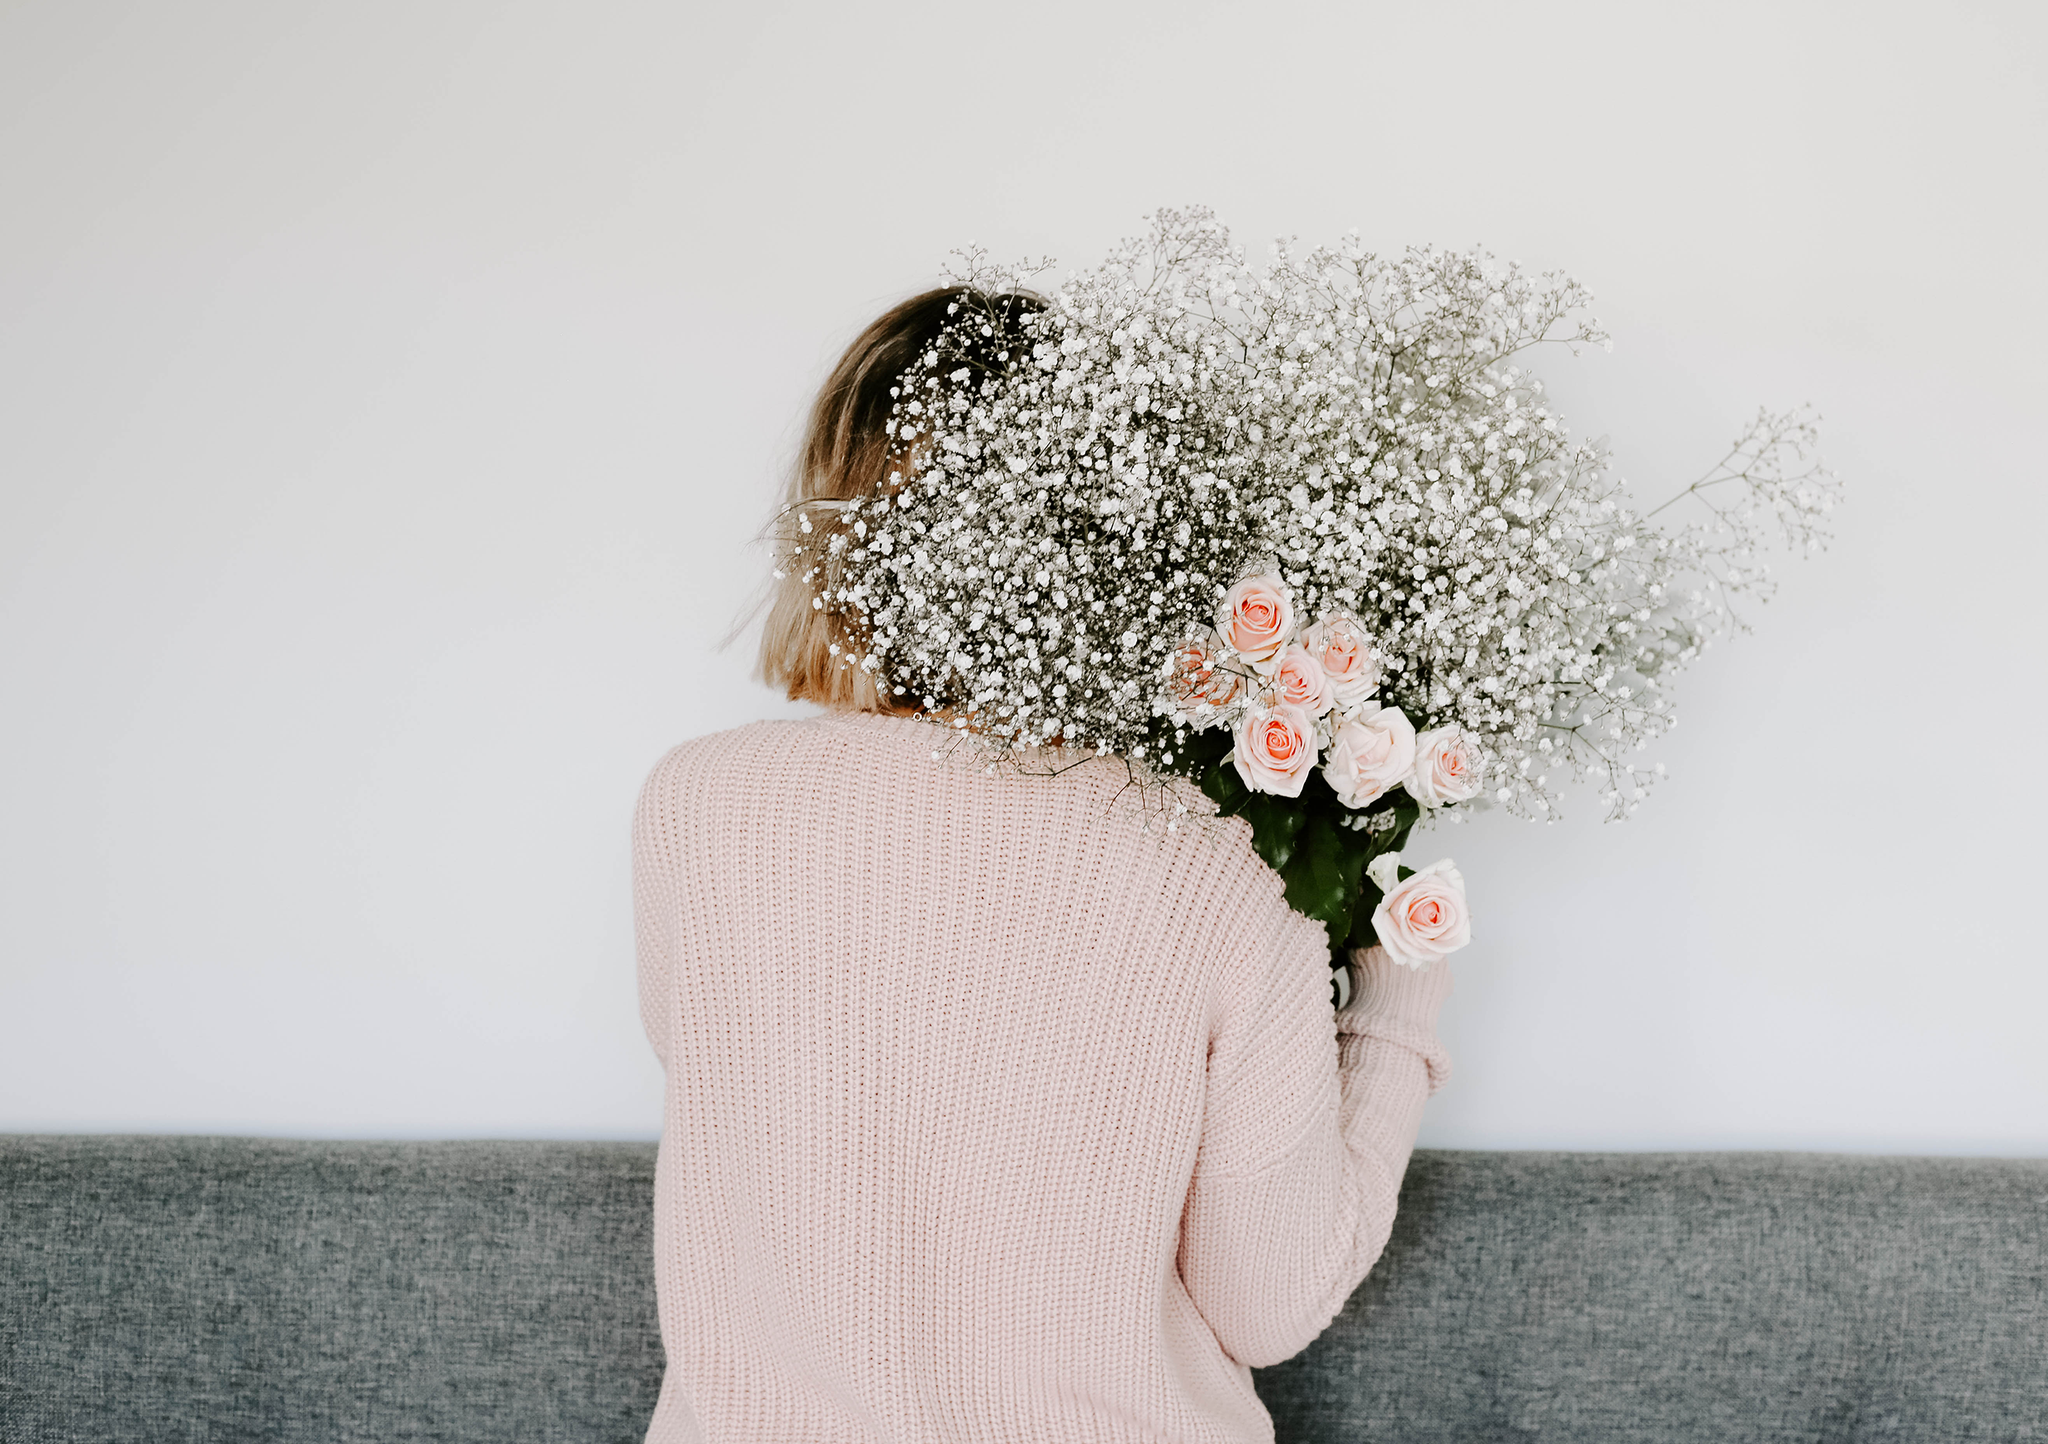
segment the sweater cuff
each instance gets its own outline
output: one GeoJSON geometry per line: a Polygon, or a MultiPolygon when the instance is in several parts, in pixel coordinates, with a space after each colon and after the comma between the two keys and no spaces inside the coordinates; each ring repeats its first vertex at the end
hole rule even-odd
{"type": "Polygon", "coordinates": [[[1335,1014],[1339,1035],[1369,1036],[1410,1049],[1424,1060],[1432,1093],[1449,1078],[1450,1059],[1435,1035],[1440,1004],[1451,989],[1452,980],[1447,961],[1441,959],[1420,970],[1394,963],[1381,947],[1351,950],[1355,994],[1347,1006],[1335,1014]]]}

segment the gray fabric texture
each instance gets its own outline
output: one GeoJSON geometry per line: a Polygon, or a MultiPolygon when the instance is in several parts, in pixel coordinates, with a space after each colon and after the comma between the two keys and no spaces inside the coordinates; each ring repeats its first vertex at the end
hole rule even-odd
{"type": "Polygon", "coordinates": [[[1756,1441],[1761,1444],[2048,1439],[2048,1160],[1889,1158],[1767,1153],[1607,1154],[1419,1152],[1410,1166],[1390,1246],[1339,1317],[1304,1353],[1256,1376],[1282,1441],[1599,1441],[1756,1441]]]}
{"type": "Polygon", "coordinates": [[[183,1137],[0,1137],[0,1440],[15,1441],[385,1441],[641,1440],[663,1370],[653,1297],[651,1218],[651,1144],[295,1142],[183,1137]]]}
{"type": "MultiPolygon", "coordinates": [[[[2048,1439],[2048,1161],[1895,1159],[1786,1154],[1608,1154],[1421,1152],[1414,1156],[1389,1250],[1338,1319],[1303,1355],[1255,1375],[1284,1444],[1294,1441],[1799,1441],[2048,1439]]],[[[650,1232],[651,1144],[290,1142],[246,1139],[0,1136],[0,1441],[640,1440],[660,1382],[650,1232]]]]}

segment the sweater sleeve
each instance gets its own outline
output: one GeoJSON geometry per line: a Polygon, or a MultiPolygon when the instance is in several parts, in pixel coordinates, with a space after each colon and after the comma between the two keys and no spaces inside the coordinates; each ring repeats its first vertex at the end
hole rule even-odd
{"type": "Polygon", "coordinates": [[[674,961],[680,905],[682,770],[682,747],[661,759],[644,783],[635,806],[632,828],[632,878],[639,1005],[643,1027],[658,1058],[667,1066],[669,1015],[675,969],[674,961]]]}
{"type": "Polygon", "coordinates": [[[1352,953],[1359,989],[1333,1021],[1328,971],[1279,945],[1261,985],[1220,1027],[1211,1052],[1210,1104],[1182,1223],[1179,1265],[1185,1287],[1227,1353],[1242,1365],[1267,1368],[1300,1352],[1328,1326],[1367,1275],[1391,1234],[1401,1180],[1414,1145],[1424,1100],[1448,1078],[1449,1061],[1435,1035],[1436,1014],[1451,982],[1443,960],[1419,972],[1395,964],[1377,947],[1352,953]]]}

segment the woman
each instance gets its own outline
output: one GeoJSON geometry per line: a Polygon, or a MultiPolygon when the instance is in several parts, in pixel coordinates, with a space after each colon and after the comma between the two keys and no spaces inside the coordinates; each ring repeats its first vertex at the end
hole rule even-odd
{"type": "MultiPolygon", "coordinates": [[[[1424,1100],[1448,1075],[1434,1020],[1451,980],[1442,961],[1421,972],[1395,966],[1377,948],[1354,955],[1354,993],[1333,1019],[1324,928],[1292,910],[1238,819],[1170,832],[1143,829],[1113,803],[1129,774],[1113,757],[1051,775],[973,768],[946,754],[946,730],[905,714],[838,658],[842,625],[795,574],[782,578],[763,640],[761,675],[827,712],[814,720],[757,722],[683,744],[654,768],[635,811],[634,874],[643,1021],[668,1075],[653,1230],[666,1373],[650,1441],[1269,1441],[1273,1428],[1248,1372],[1296,1355],[1333,1320],[1386,1244],[1424,1100]]],[[[852,343],[815,402],[789,501],[874,494],[901,463],[883,430],[895,380],[932,340],[957,292],[940,290],[896,306],[852,343]]]]}

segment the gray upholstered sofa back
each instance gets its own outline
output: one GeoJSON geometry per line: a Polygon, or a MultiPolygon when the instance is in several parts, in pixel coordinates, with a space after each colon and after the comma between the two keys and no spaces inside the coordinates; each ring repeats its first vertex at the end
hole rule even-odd
{"type": "MultiPolygon", "coordinates": [[[[1749,1154],[1621,1155],[1422,1152],[1415,1157],[1391,1247],[1344,1313],[1306,1353],[1257,1377],[1283,1440],[1803,1441],[2048,1439],[2048,1162],[1749,1154]]],[[[0,1136],[0,1440],[17,1441],[639,1440],[663,1365],[651,1298],[651,1145],[307,1143],[235,1139],[0,1136]]]]}

